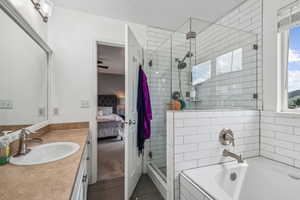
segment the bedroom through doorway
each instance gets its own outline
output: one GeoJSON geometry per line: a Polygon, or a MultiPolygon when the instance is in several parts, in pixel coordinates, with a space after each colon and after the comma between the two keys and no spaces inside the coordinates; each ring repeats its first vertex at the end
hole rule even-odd
{"type": "Polygon", "coordinates": [[[125,159],[124,131],[125,109],[125,56],[124,47],[120,46],[115,46],[99,43],[97,46],[97,66],[98,88],[98,100],[97,125],[98,143],[97,147],[98,153],[98,175],[97,184],[99,184],[101,191],[101,196],[103,200],[114,199],[124,199],[124,175],[125,159]]]}

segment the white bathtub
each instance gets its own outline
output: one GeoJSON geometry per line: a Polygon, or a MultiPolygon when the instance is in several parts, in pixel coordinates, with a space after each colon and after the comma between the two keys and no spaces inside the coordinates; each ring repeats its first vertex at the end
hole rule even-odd
{"type": "Polygon", "coordinates": [[[224,164],[192,169],[183,171],[180,176],[180,194],[181,200],[191,200],[195,199],[220,200],[296,200],[300,199],[300,170],[262,157],[248,159],[242,164],[237,164],[237,162],[232,162],[224,164]]]}

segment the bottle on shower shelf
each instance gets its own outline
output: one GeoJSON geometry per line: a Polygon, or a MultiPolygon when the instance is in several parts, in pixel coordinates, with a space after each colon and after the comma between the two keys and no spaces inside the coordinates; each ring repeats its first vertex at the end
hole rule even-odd
{"type": "Polygon", "coordinates": [[[196,92],[195,87],[192,87],[191,91],[190,92],[190,97],[191,101],[195,101],[196,99],[196,92]]]}

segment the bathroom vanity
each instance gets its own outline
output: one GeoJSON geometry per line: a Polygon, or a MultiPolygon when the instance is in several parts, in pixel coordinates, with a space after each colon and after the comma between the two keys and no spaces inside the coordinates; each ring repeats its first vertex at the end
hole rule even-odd
{"type": "Polygon", "coordinates": [[[57,161],[44,164],[23,166],[8,164],[0,167],[0,177],[1,175],[0,183],[1,187],[0,192],[1,199],[8,199],[21,200],[25,199],[36,200],[40,199],[47,200],[70,200],[68,199],[77,200],[85,200],[87,193],[88,175],[87,171],[88,149],[88,128],[82,128],[78,129],[69,129],[49,131],[41,137],[43,141],[43,144],[58,142],[64,142],[66,141],[78,144],[80,147],[78,151],[72,155],[63,159],[57,161]]]}

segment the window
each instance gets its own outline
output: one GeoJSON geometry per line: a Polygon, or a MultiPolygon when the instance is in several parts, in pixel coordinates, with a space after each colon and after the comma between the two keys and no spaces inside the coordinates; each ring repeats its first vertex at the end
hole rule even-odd
{"type": "Polygon", "coordinates": [[[221,74],[236,71],[242,70],[242,48],[241,48],[225,54],[224,54],[216,58],[216,75],[221,74]]]}
{"type": "Polygon", "coordinates": [[[192,67],[192,85],[194,86],[203,82],[209,79],[210,79],[211,75],[211,62],[209,59],[209,61],[196,65],[192,67]]]}
{"type": "Polygon", "coordinates": [[[299,0],[298,0],[290,4],[289,4],[278,10],[277,15],[278,20],[277,24],[278,30],[278,50],[277,48],[278,56],[278,66],[280,67],[279,80],[281,87],[279,91],[280,96],[279,100],[281,105],[281,111],[293,111],[300,112],[300,25],[300,13],[299,0]]]}
{"type": "Polygon", "coordinates": [[[291,109],[300,109],[300,26],[299,26],[289,30],[288,50],[288,54],[287,75],[287,90],[288,94],[286,95],[288,99],[287,101],[288,103],[288,108],[291,109]]]}

